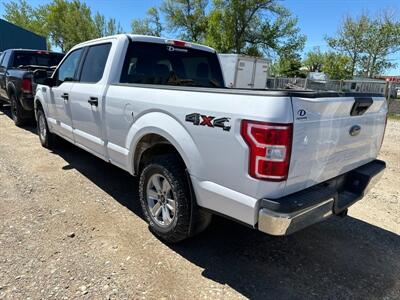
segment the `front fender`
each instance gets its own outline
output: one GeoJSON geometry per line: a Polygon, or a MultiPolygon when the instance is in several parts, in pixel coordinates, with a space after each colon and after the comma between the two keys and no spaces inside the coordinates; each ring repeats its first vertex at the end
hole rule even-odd
{"type": "Polygon", "coordinates": [[[35,117],[36,119],[36,112],[39,102],[42,107],[46,116],[48,115],[47,106],[45,99],[45,95],[43,95],[42,89],[38,86],[36,90],[34,101],[34,105],[35,117]]]}
{"type": "Polygon", "coordinates": [[[140,140],[145,136],[149,134],[156,134],[161,136],[170,142],[177,150],[181,156],[190,174],[197,176],[197,174],[201,173],[201,169],[203,165],[201,157],[193,139],[183,125],[171,116],[161,112],[151,112],[140,117],[132,126],[127,136],[126,143],[127,147],[131,152],[129,164],[132,169],[132,173],[135,173],[134,164],[135,151],[137,150],[137,146],[140,140]]]}

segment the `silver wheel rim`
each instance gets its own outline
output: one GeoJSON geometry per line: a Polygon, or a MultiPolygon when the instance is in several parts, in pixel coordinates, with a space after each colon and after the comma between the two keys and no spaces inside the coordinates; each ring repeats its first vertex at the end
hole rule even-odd
{"type": "Polygon", "coordinates": [[[39,128],[39,135],[41,140],[44,141],[47,133],[46,131],[47,131],[46,127],[45,120],[42,113],[39,113],[39,120],[38,124],[39,128]]]}
{"type": "Polygon", "coordinates": [[[150,178],[147,184],[146,192],[148,207],[151,217],[156,224],[162,227],[166,227],[170,225],[174,220],[176,215],[176,201],[173,195],[171,186],[167,179],[163,175],[157,174],[153,174],[150,178]]]}

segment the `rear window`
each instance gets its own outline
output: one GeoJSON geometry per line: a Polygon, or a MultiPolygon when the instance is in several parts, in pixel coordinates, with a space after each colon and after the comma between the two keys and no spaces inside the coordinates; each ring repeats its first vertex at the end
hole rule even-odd
{"type": "Polygon", "coordinates": [[[131,42],[126,55],[120,81],[122,83],[130,83],[183,86],[214,87],[224,87],[223,79],[217,55],[213,53],[196,49],[160,44],[141,42],[131,42]]]}
{"type": "Polygon", "coordinates": [[[15,52],[14,55],[13,62],[12,66],[18,68],[16,67],[32,66],[30,65],[41,66],[47,66],[45,67],[57,66],[62,59],[64,55],[55,53],[42,52],[15,52]]]}

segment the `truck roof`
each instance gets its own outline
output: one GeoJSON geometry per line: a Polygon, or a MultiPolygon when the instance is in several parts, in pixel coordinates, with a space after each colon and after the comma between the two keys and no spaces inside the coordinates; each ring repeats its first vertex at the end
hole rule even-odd
{"type": "Polygon", "coordinates": [[[154,43],[163,44],[167,44],[175,41],[187,43],[190,47],[195,49],[214,53],[216,52],[213,48],[206,46],[190,42],[175,39],[171,39],[162,37],[158,37],[145,35],[129,34],[117,34],[119,35],[114,35],[86,41],[75,46],[72,48],[75,48],[83,46],[88,45],[94,42],[103,41],[111,39],[115,39],[128,37],[130,40],[135,41],[154,43]]]}
{"type": "Polygon", "coordinates": [[[2,52],[9,51],[14,51],[29,52],[33,52],[38,53],[43,52],[41,53],[58,54],[63,55],[63,53],[59,52],[52,51],[46,50],[36,49],[32,49],[16,48],[10,48],[12,49],[7,49],[2,52]]]}

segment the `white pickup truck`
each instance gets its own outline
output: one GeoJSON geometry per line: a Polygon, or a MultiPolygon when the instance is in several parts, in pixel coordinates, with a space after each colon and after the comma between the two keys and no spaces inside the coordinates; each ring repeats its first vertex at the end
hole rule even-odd
{"type": "Polygon", "coordinates": [[[198,233],[207,226],[213,213],[220,214],[272,235],[286,235],[334,215],[345,215],[349,206],[361,199],[385,168],[385,162],[376,159],[382,143],[386,124],[387,104],[383,96],[372,94],[354,94],[284,90],[251,90],[226,88],[216,52],[208,47],[185,42],[138,35],[116,35],[79,44],[69,51],[50,78],[44,78],[44,84],[38,86],[35,98],[35,109],[40,141],[44,147],[53,147],[57,135],[140,178],[139,193],[144,215],[154,233],[166,242],[177,242],[198,233]]]}

